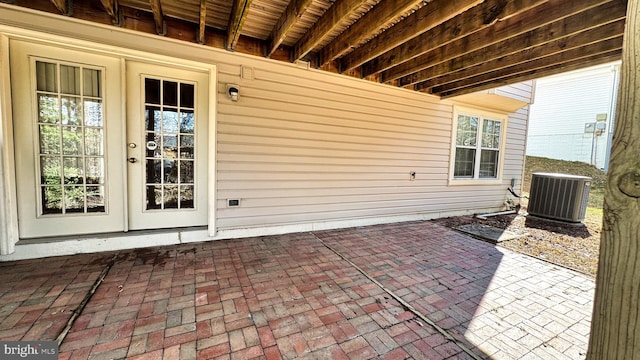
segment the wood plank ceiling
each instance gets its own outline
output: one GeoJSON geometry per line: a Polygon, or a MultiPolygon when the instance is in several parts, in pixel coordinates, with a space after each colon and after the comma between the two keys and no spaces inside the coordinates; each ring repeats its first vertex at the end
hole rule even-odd
{"type": "Polygon", "coordinates": [[[11,4],[136,30],[284,61],[308,61],[312,67],[434,94],[444,97],[450,97],[620,59],[627,0],[283,0],[0,0],[11,4]]]}

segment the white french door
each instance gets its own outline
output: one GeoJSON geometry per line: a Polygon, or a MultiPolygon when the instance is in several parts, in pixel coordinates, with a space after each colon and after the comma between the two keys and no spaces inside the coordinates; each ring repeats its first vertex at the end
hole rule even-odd
{"type": "Polygon", "coordinates": [[[208,73],[138,62],[127,62],[127,162],[129,201],[128,218],[130,230],[207,225],[207,193],[208,73]]]}
{"type": "Polygon", "coordinates": [[[12,40],[10,53],[19,226],[20,238],[29,238],[114,232],[134,230],[207,225],[208,73],[141,62],[126,62],[121,58],[12,40]]]}
{"type": "Polygon", "coordinates": [[[20,238],[124,231],[124,206],[123,159],[121,84],[121,60],[118,58],[12,40],[10,53],[18,206],[20,238]]]}

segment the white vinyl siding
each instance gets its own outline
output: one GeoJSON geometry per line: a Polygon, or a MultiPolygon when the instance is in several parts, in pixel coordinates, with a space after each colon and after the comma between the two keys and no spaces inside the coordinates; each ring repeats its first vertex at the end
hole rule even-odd
{"type": "MultiPolygon", "coordinates": [[[[453,104],[431,96],[289,66],[243,59],[242,67],[234,64],[217,64],[219,70],[217,140],[217,226],[219,230],[377,218],[422,214],[432,214],[501,208],[511,177],[500,183],[453,187],[448,186],[452,132],[453,104]],[[240,101],[234,103],[225,93],[227,83],[240,84],[240,101]],[[243,67],[251,68],[254,79],[242,79],[243,67]],[[229,199],[239,199],[239,207],[228,207],[229,199]],[[415,180],[410,180],[410,172],[416,172],[415,180]]],[[[505,150],[504,158],[511,162],[502,164],[504,174],[520,179],[522,175],[524,132],[515,132],[515,145],[508,137],[508,130],[503,132],[506,141],[520,156],[519,162],[505,150]]],[[[526,116],[513,119],[515,128],[526,129],[526,116]]]]}
{"type": "Polygon", "coordinates": [[[531,107],[530,127],[527,142],[527,155],[546,157],[556,159],[593,163],[599,168],[605,168],[607,155],[611,140],[616,93],[618,89],[619,71],[619,63],[601,65],[544,78],[536,81],[535,101],[531,107]],[[599,114],[606,114],[606,131],[597,137],[592,133],[585,133],[585,123],[595,123],[599,114]]]}
{"type": "MultiPolygon", "coordinates": [[[[400,219],[423,215],[427,218],[459,212],[471,213],[502,209],[511,179],[522,179],[528,110],[524,108],[511,115],[504,123],[504,145],[501,163],[502,177],[489,183],[449,186],[453,130],[453,102],[429,95],[280,62],[172,40],[158,39],[123,31],[113,36],[111,27],[90,31],[100,26],[77,21],[73,28],[56,26],[57,17],[46,17],[57,35],[80,34],[86,40],[111,46],[139,46],[137,50],[215,65],[217,69],[217,102],[215,118],[215,142],[210,142],[210,169],[215,171],[208,176],[215,190],[215,220],[217,231],[253,229],[260,235],[262,229],[279,226],[353,222],[359,224],[378,219],[400,219]],[[237,84],[240,90],[238,102],[233,102],[226,94],[226,84],[237,84]],[[239,200],[239,206],[228,206],[228,200],[239,200]],[[415,180],[409,175],[415,171],[415,180]]],[[[512,90],[524,99],[530,86],[525,85],[512,90]]]]}

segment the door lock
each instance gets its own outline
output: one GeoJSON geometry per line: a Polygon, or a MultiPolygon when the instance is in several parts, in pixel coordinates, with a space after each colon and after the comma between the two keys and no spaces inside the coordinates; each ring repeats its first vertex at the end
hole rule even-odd
{"type": "Polygon", "coordinates": [[[133,157],[129,157],[131,158],[128,158],[128,162],[132,163],[136,163],[137,161],[137,159],[133,157]]]}
{"type": "Polygon", "coordinates": [[[138,146],[134,143],[130,143],[128,144],[129,148],[133,148],[132,149],[137,147],[138,146]]]}

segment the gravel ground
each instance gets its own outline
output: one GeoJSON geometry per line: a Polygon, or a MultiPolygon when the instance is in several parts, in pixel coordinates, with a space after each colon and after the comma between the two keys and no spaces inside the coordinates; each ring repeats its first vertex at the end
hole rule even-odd
{"type": "Polygon", "coordinates": [[[575,225],[556,222],[526,216],[526,208],[522,208],[518,214],[495,216],[484,220],[469,216],[452,217],[437,219],[432,221],[448,227],[454,227],[466,224],[475,223],[487,225],[507,230],[514,233],[527,235],[517,239],[502,242],[498,245],[515,251],[529,255],[594,276],[597,269],[602,219],[602,210],[589,208],[585,221],[581,224],[575,225]]]}

